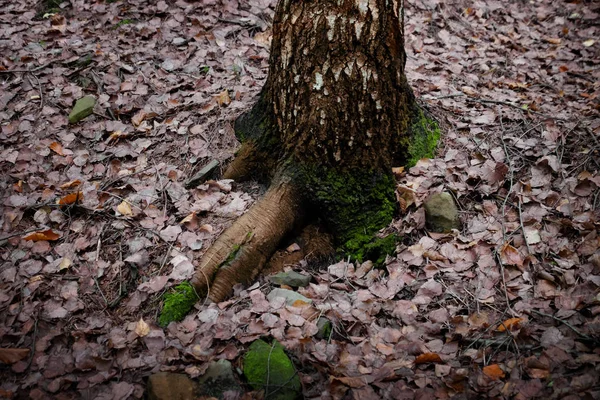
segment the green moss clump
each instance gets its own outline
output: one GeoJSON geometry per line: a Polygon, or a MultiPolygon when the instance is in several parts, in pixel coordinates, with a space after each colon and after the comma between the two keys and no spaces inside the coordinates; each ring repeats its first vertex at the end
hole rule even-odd
{"type": "Polygon", "coordinates": [[[199,298],[190,282],[183,282],[164,295],[164,303],[163,308],[159,317],[159,326],[166,327],[171,321],[181,321],[187,315],[199,298]]]}
{"type": "Polygon", "coordinates": [[[395,186],[394,178],[389,174],[384,174],[372,171],[359,170],[339,172],[332,169],[326,170],[322,167],[305,168],[301,174],[301,180],[304,184],[311,202],[315,204],[326,224],[336,238],[338,251],[345,256],[360,262],[369,259],[381,265],[385,259],[385,255],[394,253],[396,237],[392,236],[382,239],[374,238],[375,232],[387,226],[391,222],[396,211],[395,186]]]}
{"type": "Polygon", "coordinates": [[[282,345],[273,339],[273,344],[269,344],[262,340],[256,340],[250,345],[249,349],[244,358],[243,365],[243,372],[245,377],[254,390],[265,390],[265,399],[278,400],[294,400],[300,397],[302,387],[298,376],[292,362],[285,353],[282,345]]]}
{"type": "Polygon", "coordinates": [[[436,121],[426,115],[420,108],[416,108],[411,117],[407,136],[402,140],[401,147],[407,152],[404,162],[405,166],[410,167],[414,166],[421,158],[433,158],[435,155],[435,151],[441,135],[441,131],[436,121]]]}

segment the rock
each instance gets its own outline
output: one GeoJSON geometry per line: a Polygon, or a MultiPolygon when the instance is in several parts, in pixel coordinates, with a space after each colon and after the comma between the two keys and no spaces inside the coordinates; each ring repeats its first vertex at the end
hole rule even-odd
{"type": "Polygon", "coordinates": [[[244,358],[243,365],[243,372],[249,384],[256,390],[264,390],[265,394],[264,399],[281,400],[292,400],[300,398],[302,389],[299,377],[296,372],[295,368],[289,357],[285,354],[283,346],[278,342],[274,340],[272,344],[268,344],[262,340],[256,340],[250,346],[244,358]]]}
{"type": "MultiPolygon", "coordinates": [[[[234,392],[241,393],[243,391],[234,374],[231,362],[230,361],[222,359],[211,363],[203,376],[199,378],[200,390],[201,395],[223,399],[225,392],[234,392]]],[[[229,399],[232,396],[228,396],[229,399]]]]}
{"type": "Polygon", "coordinates": [[[332,325],[331,321],[326,318],[322,317],[320,317],[317,321],[318,333],[317,331],[316,337],[319,339],[329,339],[331,335],[332,329],[332,325]]]}
{"type": "Polygon", "coordinates": [[[460,229],[460,224],[458,216],[458,211],[452,195],[446,192],[431,195],[424,204],[426,213],[426,222],[428,229],[429,229],[435,232],[449,232],[453,229],[460,229]]]}
{"type": "Polygon", "coordinates": [[[75,105],[72,110],[68,117],[69,123],[74,124],[80,121],[93,113],[93,109],[96,103],[96,99],[93,95],[89,95],[83,97],[76,101],[75,105]]]}
{"type": "Polygon", "coordinates": [[[269,278],[273,283],[280,285],[287,285],[295,288],[308,286],[311,279],[310,276],[303,275],[299,273],[294,271],[288,272],[281,272],[269,278]]]}
{"type": "Polygon", "coordinates": [[[197,384],[185,374],[181,374],[166,372],[160,372],[150,376],[148,382],[148,400],[193,400],[197,398],[198,392],[197,384]]]}
{"type": "Polygon", "coordinates": [[[286,289],[277,288],[273,290],[267,295],[267,299],[270,301],[277,297],[282,297],[286,299],[286,305],[292,305],[295,301],[300,300],[306,303],[312,303],[312,300],[294,291],[286,289]]]}

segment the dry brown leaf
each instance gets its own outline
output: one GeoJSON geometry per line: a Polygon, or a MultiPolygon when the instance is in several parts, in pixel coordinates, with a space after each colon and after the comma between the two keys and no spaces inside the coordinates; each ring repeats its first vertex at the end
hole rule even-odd
{"type": "Polygon", "coordinates": [[[418,364],[433,363],[441,363],[443,362],[439,355],[436,353],[424,353],[418,356],[417,356],[415,360],[415,364],[420,365],[418,364]]]}
{"type": "Polygon", "coordinates": [[[83,200],[83,193],[80,191],[77,192],[68,194],[69,195],[64,196],[57,201],[57,204],[62,205],[68,205],[75,204],[83,200]]]}
{"type": "Polygon", "coordinates": [[[509,244],[505,244],[502,248],[500,254],[502,262],[506,265],[514,265],[519,267],[523,267],[523,260],[517,249],[509,244]]]}
{"type": "Polygon", "coordinates": [[[503,332],[507,330],[514,330],[519,328],[520,326],[520,322],[523,321],[523,318],[511,318],[506,320],[498,326],[497,331],[499,332],[503,332]]]}
{"type": "Polygon", "coordinates": [[[60,188],[64,190],[67,189],[71,189],[80,185],[81,185],[82,182],[78,179],[74,179],[60,186],[60,188]]]}
{"type": "Polygon", "coordinates": [[[493,364],[491,365],[485,366],[483,369],[483,373],[494,380],[497,380],[505,377],[505,375],[504,371],[500,368],[498,364],[493,364]]]}
{"type": "Polygon", "coordinates": [[[22,348],[0,348],[0,362],[6,364],[13,364],[26,358],[30,354],[30,349],[22,348]]]}
{"type": "Polygon", "coordinates": [[[27,235],[23,237],[24,240],[33,241],[33,242],[42,241],[54,241],[60,238],[60,235],[57,234],[50,229],[45,231],[35,232],[27,235]]]}
{"type": "Polygon", "coordinates": [[[49,148],[57,154],[61,156],[65,156],[62,144],[58,142],[54,142],[49,145],[49,148]]]}
{"type": "Polygon", "coordinates": [[[230,98],[227,90],[224,90],[216,96],[216,100],[219,106],[221,106],[221,107],[229,105],[231,103],[231,99],[230,98]]]}

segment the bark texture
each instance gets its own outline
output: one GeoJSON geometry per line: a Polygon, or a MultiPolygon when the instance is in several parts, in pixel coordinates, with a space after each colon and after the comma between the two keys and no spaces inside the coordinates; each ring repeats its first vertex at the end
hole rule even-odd
{"type": "Polygon", "coordinates": [[[302,163],[310,162],[336,168],[364,168],[383,171],[391,167],[391,154],[407,131],[410,109],[415,102],[404,73],[405,61],[402,12],[399,0],[284,0],[279,3],[275,16],[269,75],[265,88],[264,95],[284,152],[302,163]]]}

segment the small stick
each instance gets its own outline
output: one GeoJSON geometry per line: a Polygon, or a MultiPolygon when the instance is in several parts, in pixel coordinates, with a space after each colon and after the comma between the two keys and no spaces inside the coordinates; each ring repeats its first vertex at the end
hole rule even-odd
{"type": "Polygon", "coordinates": [[[581,337],[587,340],[594,340],[594,339],[587,335],[581,332],[576,328],[566,321],[560,318],[556,317],[552,315],[541,312],[534,310],[530,310],[532,311],[524,311],[528,313],[532,312],[538,315],[542,316],[549,317],[563,324],[572,330],[581,337]]]}

